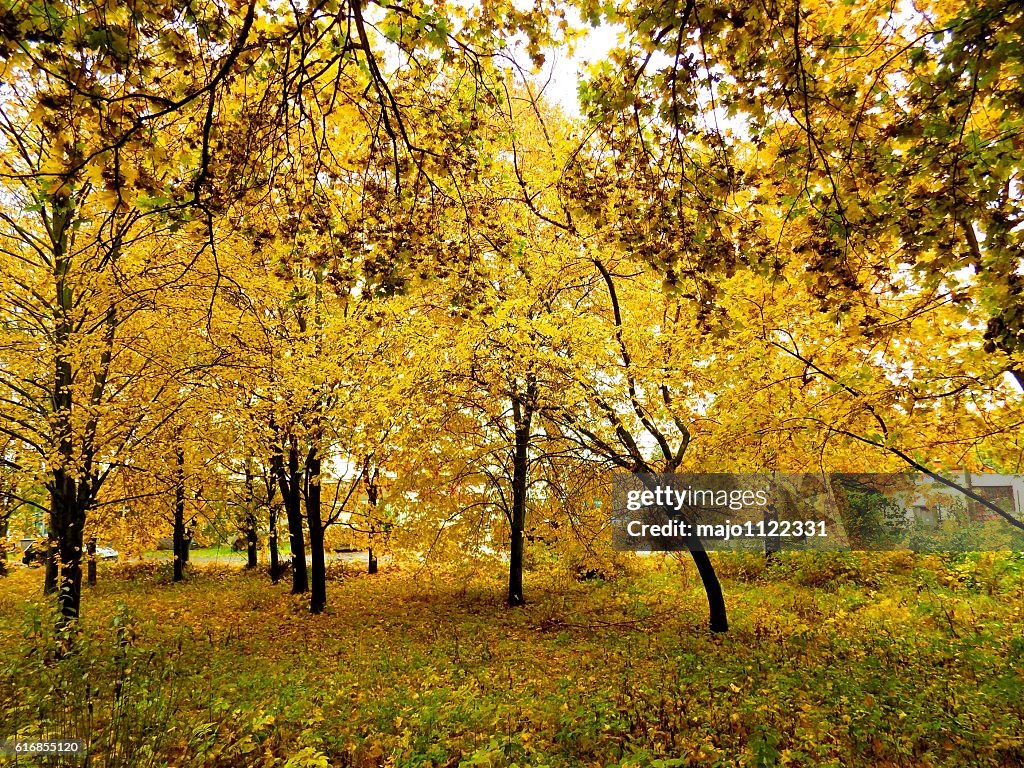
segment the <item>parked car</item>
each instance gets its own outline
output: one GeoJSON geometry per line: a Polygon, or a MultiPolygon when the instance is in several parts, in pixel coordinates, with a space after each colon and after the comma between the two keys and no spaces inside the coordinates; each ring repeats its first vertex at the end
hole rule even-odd
{"type": "MultiPolygon", "coordinates": [[[[22,564],[29,566],[38,566],[45,563],[47,539],[39,539],[30,541],[23,551],[22,564]]],[[[96,546],[96,556],[97,560],[108,561],[114,561],[118,559],[119,555],[118,551],[110,547],[96,546]]]]}

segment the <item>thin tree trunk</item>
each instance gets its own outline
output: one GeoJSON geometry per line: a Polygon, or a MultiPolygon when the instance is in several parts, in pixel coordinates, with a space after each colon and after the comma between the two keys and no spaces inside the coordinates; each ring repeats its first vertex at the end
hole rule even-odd
{"type": "Polygon", "coordinates": [[[175,475],[173,535],[173,549],[174,553],[173,572],[173,582],[181,582],[184,578],[184,566],[188,559],[189,553],[189,542],[186,534],[184,517],[185,501],[184,454],[183,447],[179,444],[175,449],[176,470],[175,475]]]}
{"type": "Polygon", "coordinates": [[[321,515],[321,487],[320,483],[321,461],[314,443],[307,454],[305,470],[306,498],[306,514],[310,537],[311,571],[312,583],[310,609],[313,614],[321,613],[327,606],[324,540],[325,531],[321,515]]]}
{"type": "Polygon", "coordinates": [[[96,542],[96,537],[94,536],[89,539],[87,547],[88,556],[87,573],[87,581],[89,586],[95,586],[97,582],[96,542]]]}
{"type": "Polygon", "coordinates": [[[513,460],[510,563],[507,603],[510,607],[525,605],[523,582],[524,539],[529,462],[529,444],[531,435],[532,411],[529,407],[523,407],[517,399],[513,399],[513,414],[515,422],[515,440],[513,460]]]}
{"type": "Polygon", "coordinates": [[[247,561],[246,568],[251,570],[258,568],[258,536],[256,528],[256,516],[250,512],[247,516],[246,526],[247,561]]]}
{"type": "Polygon", "coordinates": [[[288,465],[286,469],[278,456],[275,462],[278,466],[279,483],[284,501],[289,533],[289,540],[292,559],[292,594],[306,593],[309,589],[309,585],[306,562],[301,503],[299,462],[297,440],[291,436],[288,452],[288,465]]]}
{"type": "Polygon", "coordinates": [[[277,523],[277,519],[278,515],[276,507],[271,506],[269,513],[269,528],[268,541],[270,560],[270,576],[273,584],[279,583],[280,575],[280,565],[278,544],[277,523]]]}
{"type": "Polygon", "coordinates": [[[299,469],[299,461],[297,441],[293,436],[289,452],[289,483],[291,490],[291,497],[289,507],[289,528],[292,559],[293,593],[298,594],[309,591],[309,581],[306,558],[306,552],[300,489],[302,475],[299,469]]]}
{"type": "Polygon", "coordinates": [[[376,483],[378,470],[374,470],[374,473],[365,473],[365,479],[367,498],[370,508],[368,556],[368,566],[367,573],[373,575],[378,573],[378,561],[373,548],[373,543],[376,530],[376,512],[379,496],[379,487],[376,483]]]}
{"type": "Polygon", "coordinates": [[[246,569],[256,569],[258,565],[258,537],[256,516],[254,511],[255,501],[254,479],[250,461],[247,459],[245,463],[245,507],[243,529],[246,540],[247,556],[246,569]]]}

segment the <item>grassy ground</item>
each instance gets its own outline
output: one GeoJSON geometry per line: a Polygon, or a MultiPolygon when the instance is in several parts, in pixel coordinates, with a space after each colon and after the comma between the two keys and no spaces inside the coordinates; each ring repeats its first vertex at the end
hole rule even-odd
{"type": "MultiPolygon", "coordinates": [[[[191,550],[189,556],[190,561],[196,563],[229,564],[239,564],[244,565],[246,561],[246,551],[234,552],[229,546],[221,545],[200,548],[191,550]]],[[[143,558],[150,560],[173,560],[173,552],[169,550],[152,550],[144,553],[143,558]]]]}
{"type": "Polygon", "coordinates": [[[95,765],[338,766],[602,766],[606,765],[1017,766],[1024,764],[1024,562],[1015,557],[789,556],[768,572],[758,558],[721,558],[733,626],[727,635],[708,635],[700,586],[690,567],[650,561],[626,577],[581,583],[555,571],[530,574],[526,608],[506,610],[498,577],[419,571],[348,577],[330,583],[328,613],[310,617],[303,601],[258,575],[200,564],[187,584],[167,584],[165,563],[112,567],[84,599],[86,615],[78,652],[56,663],[47,655],[49,621],[38,606],[38,571],[20,570],[0,582],[0,736],[37,736],[43,722],[53,732],[91,732],[95,765]]]}
{"type": "MultiPolygon", "coordinates": [[[[229,545],[214,545],[191,550],[189,556],[190,562],[197,564],[228,565],[244,566],[248,557],[245,551],[233,551],[229,545]]],[[[366,551],[344,552],[329,552],[325,553],[327,561],[359,562],[365,562],[367,555],[366,551]]],[[[173,560],[173,552],[166,550],[151,550],[143,553],[142,560],[169,561],[173,560]]],[[[283,559],[288,559],[289,555],[285,555],[283,559]]],[[[131,562],[126,557],[124,561],[131,562]]],[[[311,558],[307,557],[307,563],[311,558]]]]}

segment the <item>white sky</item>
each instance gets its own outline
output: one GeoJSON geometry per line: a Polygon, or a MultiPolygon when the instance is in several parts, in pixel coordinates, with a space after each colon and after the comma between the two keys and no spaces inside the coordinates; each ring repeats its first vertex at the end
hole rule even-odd
{"type": "MultiPolygon", "coordinates": [[[[552,101],[562,106],[568,117],[578,117],[580,113],[577,92],[578,84],[588,66],[605,58],[608,52],[617,42],[622,27],[607,25],[602,25],[596,28],[587,27],[587,35],[576,44],[573,56],[568,56],[564,50],[545,50],[547,59],[541,72],[536,74],[537,81],[544,87],[543,94],[552,101]]],[[[516,45],[516,60],[522,63],[524,69],[529,69],[529,59],[521,45],[516,45]]]]}

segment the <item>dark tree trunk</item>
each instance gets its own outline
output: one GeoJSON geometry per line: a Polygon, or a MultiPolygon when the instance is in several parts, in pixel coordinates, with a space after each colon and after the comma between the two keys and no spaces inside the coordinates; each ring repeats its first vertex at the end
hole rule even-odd
{"type": "Polygon", "coordinates": [[[274,464],[284,502],[289,532],[289,540],[292,559],[292,594],[307,593],[309,585],[306,562],[301,503],[299,462],[297,440],[293,437],[289,440],[288,459],[288,467],[284,466],[280,453],[275,454],[274,464]]]}
{"type": "Polygon", "coordinates": [[[255,513],[255,496],[253,472],[249,461],[247,460],[245,466],[245,507],[243,523],[243,531],[246,540],[247,558],[246,569],[256,569],[258,565],[258,540],[257,521],[255,513]]]}
{"type": "Polygon", "coordinates": [[[523,565],[524,545],[523,528],[513,521],[511,532],[510,565],[507,604],[511,607],[521,606],[525,604],[523,585],[523,565]]]}
{"type": "Polygon", "coordinates": [[[524,532],[525,531],[529,464],[529,445],[531,436],[532,410],[521,405],[518,400],[513,399],[513,413],[515,424],[515,443],[513,453],[512,506],[510,522],[511,526],[510,563],[507,603],[510,607],[525,605],[523,582],[524,532]]]}
{"type": "Polygon", "coordinates": [[[69,622],[77,619],[80,613],[82,578],[81,562],[83,549],[83,540],[81,531],[84,524],[84,515],[76,515],[75,521],[68,527],[66,535],[60,543],[59,594],[60,613],[63,619],[69,622]]]}
{"type": "Polygon", "coordinates": [[[367,471],[364,475],[368,502],[370,509],[368,556],[368,566],[367,573],[373,575],[378,573],[378,560],[374,553],[373,544],[376,531],[376,512],[379,496],[379,487],[377,483],[379,468],[371,472],[367,471]]]}
{"type": "MultiPolygon", "coordinates": [[[[278,542],[278,509],[274,501],[278,481],[276,472],[279,461],[275,462],[274,457],[272,456],[268,473],[264,477],[267,493],[268,527],[268,545],[270,561],[269,575],[273,584],[277,584],[280,578],[281,570],[278,542]]],[[[274,454],[279,458],[280,454],[274,454]]]]}
{"type": "MultiPolygon", "coordinates": [[[[727,611],[723,592],[712,562],[702,543],[698,537],[691,535],[686,542],[687,549],[690,553],[702,582],[709,603],[709,627],[712,632],[724,632],[728,630],[727,611]]],[[[642,467],[645,471],[641,473],[642,482],[650,489],[654,491],[656,474],[647,467],[642,467]]],[[[674,512],[665,511],[665,515],[670,518],[675,516],[674,512]]]]}
{"type": "Polygon", "coordinates": [[[96,542],[96,537],[94,536],[89,539],[87,547],[88,556],[87,575],[87,581],[89,586],[95,586],[97,582],[96,542]]]}
{"type": "Polygon", "coordinates": [[[709,625],[712,632],[726,632],[728,628],[727,611],[721,586],[709,556],[698,540],[695,544],[691,544],[690,552],[699,574],[708,599],[709,607],[709,625]]]}
{"type": "Polygon", "coordinates": [[[73,326],[72,315],[74,308],[72,290],[68,283],[71,261],[67,254],[66,227],[70,217],[70,209],[55,205],[53,213],[53,229],[60,232],[54,243],[55,325],[53,339],[56,354],[52,395],[53,435],[58,454],[50,479],[51,509],[51,538],[56,539],[57,551],[49,550],[45,589],[56,589],[61,627],[67,626],[79,616],[81,595],[83,540],[87,494],[82,493],[71,470],[77,460],[73,438],[73,399],[74,373],[69,352],[73,326]]]}
{"type": "Polygon", "coordinates": [[[258,537],[256,527],[256,516],[251,513],[247,515],[246,527],[247,560],[246,569],[256,569],[258,565],[258,537]]]}
{"type": "Polygon", "coordinates": [[[53,567],[54,571],[61,625],[65,626],[79,617],[82,580],[83,530],[85,522],[85,507],[79,503],[75,480],[60,468],[53,472],[54,487],[51,491],[51,522],[57,546],[48,559],[48,568],[53,567]]]}
{"type": "Polygon", "coordinates": [[[306,514],[310,537],[311,571],[311,594],[310,609],[313,614],[321,613],[327,606],[324,540],[325,529],[321,515],[321,489],[320,480],[321,462],[316,447],[311,447],[307,455],[305,468],[306,514]]]}
{"type": "Polygon", "coordinates": [[[292,593],[299,594],[309,591],[309,581],[307,568],[300,485],[302,477],[299,467],[299,461],[297,441],[293,436],[289,451],[289,484],[291,492],[288,502],[289,531],[292,556],[292,572],[293,582],[292,593]]]}
{"type": "Polygon", "coordinates": [[[190,541],[187,535],[184,516],[185,504],[184,451],[180,445],[175,448],[176,471],[175,476],[173,534],[173,550],[174,554],[173,567],[173,582],[181,582],[184,578],[184,565],[188,561],[190,541]]]}
{"type": "MultiPolygon", "coordinates": [[[[686,543],[699,573],[709,602],[710,628],[712,632],[725,632],[728,628],[726,609],[721,587],[711,561],[701,542],[696,536],[691,536],[686,543]]],[[[631,366],[631,359],[622,335],[622,319],[613,276],[598,258],[593,262],[600,272],[606,284],[613,314],[621,360],[626,371],[632,403],[638,414],[643,412],[634,393],[635,383],[628,370],[631,366]]],[[[679,468],[692,436],[677,418],[675,421],[681,436],[680,446],[673,452],[664,434],[641,415],[645,431],[659,442],[665,461],[665,473],[671,473],[679,468]]],[[[632,464],[635,472],[649,488],[655,474],[642,456],[637,443],[617,419],[612,418],[620,439],[629,437],[626,455],[616,456],[620,465],[632,464]]],[[[664,403],[671,409],[671,397],[669,388],[664,384],[661,388],[664,403]]],[[[613,449],[608,457],[616,455],[613,449]]]]}
{"type": "Polygon", "coordinates": [[[276,507],[271,506],[269,513],[269,527],[268,542],[270,558],[270,576],[273,584],[277,584],[280,578],[280,566],[277,531],[277,519],[278,515],[276,507]]]}

